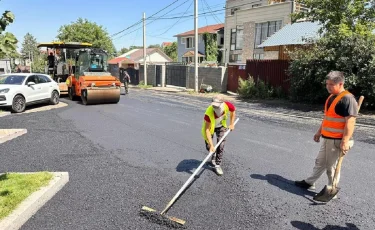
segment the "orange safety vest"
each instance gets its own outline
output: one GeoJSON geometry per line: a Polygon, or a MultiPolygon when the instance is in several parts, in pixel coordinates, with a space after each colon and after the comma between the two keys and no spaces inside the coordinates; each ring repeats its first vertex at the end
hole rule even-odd
{"type": "Polygon", "coordinates": [[[328,97],[325,104],[325,115],[323,121],[321,134],[326,137],[335,138],[342,138],[344,133],[346,122],[344,117],[339,115],[335,113],[335,108],[337,104],[345,95],[349,94],[351,93],[347,91],[343,91],[345,92],[340,93],[333,101],[331,104],[329,109],[327,109],[328,103],[333,94],[328,97]]]}

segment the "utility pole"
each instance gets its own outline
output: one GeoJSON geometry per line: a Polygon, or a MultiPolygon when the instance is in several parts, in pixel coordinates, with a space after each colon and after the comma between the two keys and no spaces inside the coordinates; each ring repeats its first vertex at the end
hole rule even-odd
{"type": "Polygon", "coordinates": [[[144,67],[144,84],[147,85],[147,71],[146,54],[146,15],[147,14],[143,13],[143,51],[144,67]]]}
{"type": "Polygon", "coordinates": [[[198,0],[195,0],[194,8],[195,8],[194,16],[195,20],[194,26],[195,32],[195,44],[194,46],[195,50],[194,54],[195,62],[195,72],[194,70],[195,76],[195,91],[198,92],[198,0]]]}

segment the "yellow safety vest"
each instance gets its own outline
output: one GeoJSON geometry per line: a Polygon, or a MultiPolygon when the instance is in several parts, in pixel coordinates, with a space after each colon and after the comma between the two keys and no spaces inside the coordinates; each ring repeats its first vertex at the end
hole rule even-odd
{"type": "MultiPolygon", "coordinates": [[[[215,120],[214,109],[212,105],[210,105],[206,110],[205,115],[207,115],[210,119],[210,126],[211,124],[210,131],[211,135],[215,134],[214,133],[215,127],[215,120]]],[[[227,118],[229,110],[229,108],[225,102],[224,104],[224,116],[221,122],[221,123],[226,129],[227,125],[227,118]]],[[[202,128],[201,133],[202,131],[202,136],[206,142],[207,141],[208,141],[206,134],[206,129],[205,120],[203,120],[202,128]]]]}

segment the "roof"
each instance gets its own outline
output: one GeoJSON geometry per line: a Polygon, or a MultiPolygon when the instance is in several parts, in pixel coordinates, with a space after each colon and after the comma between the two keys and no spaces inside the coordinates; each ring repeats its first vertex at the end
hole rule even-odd
{"type": "Polygon", "coordinates": [[[38,44],[38,48],[42,47],[53,48],[63,48],[78,49],[83,48],[90,47],[93,45],[89,43],[73,42],[51,42],[49,43],[42,43],[38,44]]]}
{"type": "MultiPolygon", "coordinates": [[[[188,51],[181,57],[194,57],[195,53],[194,51],[188,51]]],[[[198,57],[204,57],[206,56],[202,54],[202,53],[198,51],[198,57]]]]}
{"type": "Polygon", "coordinates": [[[281,29],[266,40],[258,46],[259,48],[266,47],[274,46],[289,45],[300,45],[310,43],[304,39],[312,40],[311,39],[315,40],[319,38],[318,30],[322,27],[316,22],[297,22],[299,23],[287,24],[281,29]]]}
{"type": "Polygon", "coordinates": [[[133,61],[125,57],[118,57],[114,58],[108,61],[108,64],[116,64],[124,62],[130,63],[134,63],[133,61]]]}
{"type": "Polygon", "coordinates": [[[163,48],[164,46],[168,46],[172,44],[172,42],[163,42],[162,44],[163,48]]]}
{"type": "MultiPolygon", "coordinates": [[[[224,24],[215,24],[213,25],[209,25],[204,27],[198,28],[198,34],[202,34],[207,32],[208,33],[215,33],[219,30],[223,28],[224,28],[224,24]]],[[[180,34],[178,34],[173,37],[178,37],[185,36],[194,35],[195,33],[194,29],[180,34]]]]}
{"type": "MultiPolygon", "coordinates": [[[[134,49],[126,53],[119,56],[120,57],[125,57],[135,62],[139,61],[139,60],[143,59],[143,49],[134,49]]],[[[171,61],[173,60],[167,56],[161,49],[157,48],[147,48],[146,51],[146,55],[150,55],[156,52],[157,52],[163,56],[166,60],[171,61]]]]}

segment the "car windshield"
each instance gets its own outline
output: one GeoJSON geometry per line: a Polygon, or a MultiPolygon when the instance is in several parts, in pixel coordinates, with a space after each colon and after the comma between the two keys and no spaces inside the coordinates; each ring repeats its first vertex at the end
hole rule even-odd
{"type": "Polygon", "coordinates": [[[24,80],[26,76],[22,75],[0,75],[0,85],[3,84],[20,85],[21,85],[24,80]]]}

